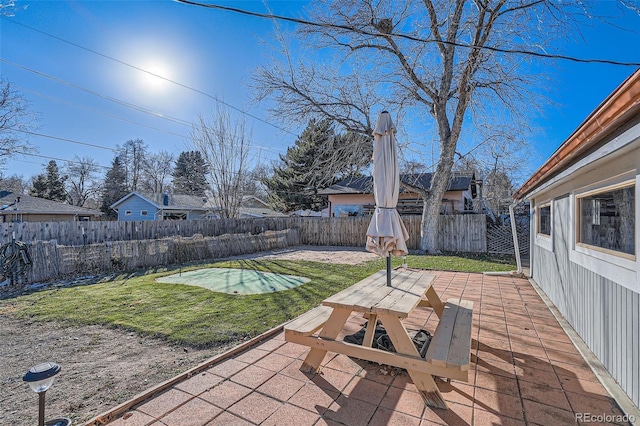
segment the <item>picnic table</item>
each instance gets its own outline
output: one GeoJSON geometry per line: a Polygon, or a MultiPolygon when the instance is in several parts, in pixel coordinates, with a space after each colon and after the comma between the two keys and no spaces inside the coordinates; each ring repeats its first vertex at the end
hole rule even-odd
{"type": "Polygon", "coordinates": [[[352,357],[406,369],[425,402],[429,406],[446,409],[447,405],[434,380],[435,376],[467,382],[470,365],[471,334],[473,302],[464,300],[451,299],[443,303],[433,287],[434,273],[426,271],[401,268],[392,271],[392,286],[387,286],[386,271],[379,271],[348,288],[325,299],[321,305],[309,311],[285,325],[285,340],[307,346],[311,348],[300,369],[309,372],[317,372],[323,359],[328,351],[346,355],[352,357]],[[418,307],[432,308],[440,320],[423,359],[402,322],[418,307]],[[350,343],[337,339],[347,320],[353,312],[362,314],[368,318],[367,326],[362,345],[350,343]],[[397,352],[390,352],[372,347],[374,334],[379,319],[397,352]]]}

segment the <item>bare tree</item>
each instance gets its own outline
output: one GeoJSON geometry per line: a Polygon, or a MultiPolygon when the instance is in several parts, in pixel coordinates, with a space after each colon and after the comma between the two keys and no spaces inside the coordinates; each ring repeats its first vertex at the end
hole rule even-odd
{"type": "Polygon", "coordinates": [[[264,179],[269,175],[270,171],[268,166],[261,164],[256,164],[251,170],[246,173],[246,177],[243,184],[243,191],[245,195],[252,195],[264,201],[266,201],[269,195],[268,190],[263,183],[264,179]]]}
{"type": "Polygon", "coordinates": [[[0,175],[0,189],[12,192],[16,194],[27,194],[30,186],[29,182],[22,177],[21,175],[3,176],[0,175]]]}
{"type": "Polygon", "coordinates": [[[208,178],[210,186],[213,192],[213,199],[219,209],[219,215],[224,218],[234,218],[239,216],[242,199],[244,195],[245,184],[250,160],[249,155],[251,147],[250,139],[245,130],[245,124],[244,120],[233,122],[228,111],[218,106],[209,119],[200,115],[191,132],[191,141],[192,149],[201,153],[209,169],[208,178]]]}
{"type": "Polygon", "coordinates": [[[142,166],[142,176],[140,186],[142,190],[154,193],[162,193],[167,188],[169,179],[173,170],[173,164],[175,159],[174,155],[166,151],[161,151],[156,154],[147,154],[142,166]]]}
{"type": "Polygon", "coordinates": [[[29,111],[27,102],[18,92],[14,90],[10,82],[0,78],[0,168],[2,168],[8,159],[17,154],[24,153],[31,153],[37,151],[34,147],[28,143],[26,131],[32,130],[35,123],[35,117],[33,113],[29,111]]]}
{"type": "Polygon", "coordinates": [[[352,131],[371,135],[371,114],[385,109],[401,113],[406,121],[431,124],[437,143],[437,163],[430,188],[413,187],[424,199],[420,248],[427,252],[437,252],[436,226],[442,197],[450,181],[458,142],[463,135],[480,140],[487,139],[497,129],[506,125],[518,130],[512,134],[511,143],[518,143],[526,138],[529,116],[538,100],[536,86],[545,82],[532,72],[527,56],[519,53],[534,49],[540,53],[569,26],[577,28],[577,21],[569,18],[582,11],[583,2],[553,2],[545,0],[435,0],[382,2],[373,0],[320,0],[313,3],[309,23],[298,28],[298,41],[311,47],[304,56],[295,59],[285,45],[282,50],[283,56],[256,71],[254,84],[258,100],[269,98],[275,101],[274,113],[285,121],[300,122],[311,116],[330,118],[352,131]],[[336,56],[327,58],[332,51],[336,56]]]}
{"type": "Polygon", "coordinates": [[[130,191],[135,191],[139,190],[138,185],[140,181],[145,161],[145,157],[147,156],[148,148],[142,139],[133,139],[135,140],[130,140],[121,146],[117,146],[118,155],[126,173],[126,179],[127,189],[130,191]]]}
{"type": "Polygon", "coordinates": [[[15,0],[0,0],[0,16],[4,16],[11,17],[15,16],[15,13],[20,10],[26,10],[29,5],[16,5],[15,0]]]}
{"type": "Polygon", "coordinates": [[[65,182],[69,203],[76,206],[86,207],[88,200],[96,200],[101,192],[102,188],[99,179],[100,172],[98,163],[90,157],[85,157],[81,158],[75,155],[73,162],[68,162],[65,171],[67,178],[65,182]]]}

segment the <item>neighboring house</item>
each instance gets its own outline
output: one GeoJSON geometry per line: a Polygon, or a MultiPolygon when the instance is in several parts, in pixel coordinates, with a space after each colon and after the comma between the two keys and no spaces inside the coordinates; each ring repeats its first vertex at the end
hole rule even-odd
{"type": "MultiPolygon", "coordinates": [[[[335,217],[348,216],[371,215],[375,208],[375,202],[373,192],[373,177],[359,177],[345,179],[325,189],[318,191],[319,195],[328,195],[330,215],[335,217]]],[[[450,184],[442,199],[441,214],[448,214],[469,213],[473,211],[473,200],[476,196],[477,184],[474,175],[453,175],[450,184]]],[[[405,190],[401,184],[397,210],[402,215],[418,215],[422,214],[423,201],[419,194],[405,190]]],[[[412,185],[428,189],[432,178],[432,173],[422,173],[420,174],[404,174],[400,176],[401,182],[406,182],[412,185]]]]}
{"type": "Polygon", "coordinates": [[[315,211],[308,209],[302,210],[302,209],[294,211],[290,213],[290,216],[301,217],[329,217],[329,209],[330,208],[327,207],[323,208],[319,211],[315,211]]]}
{"type": "MultiPolygon", "coordinates": [[[[118,221],[167,220],[179,219],[188,220],[220,217],[215,212],[219,210],[212,201],[206,197],[178,194],[161,193],[156,194],[132,192],[113,204],[111,208],[118,211],[118,221]]],[[[254,196],[248,196],[243,198],[240,210],[240,218],[273,217],[286,216],[269,208],[268,204],[254,196]]]]}
{"type": "Polygon", "coordinates": [[[640,217],[638,200],[640,196],[640,70],[637,70],[589,115],[577,129],[513,196],[517,200],[529,200],[531,208],[530,274],[636,406],[640,406],[640,266],[639,253],[640,217]]]}
{"type": "Polygon", "coordinates": [[[131,192],[111,205],[110,207],[118,212],[118,221],[168,220],[179,219],[184,219],[189,220],[202,218],[212,210],[207,198],[189,195],[162,193],[147,193],[131,192]]]}
{"type": "Polygon", "coordinates": [[[286,215],[280,212],[278,212],[270,208],[268,204],[264,201],[254,196],[245,196],[242,201],[240,209],[240,218],[247,218],[270,217],[286,217],[286,215]]]}
{"type": "Polygon", "coordinates": [[[67,221],[86,221],[99,220],[102,214],[100,211],[35,197],[4,191],[0,191],[0,221],[5,222],[44,222],[67,221]]]}

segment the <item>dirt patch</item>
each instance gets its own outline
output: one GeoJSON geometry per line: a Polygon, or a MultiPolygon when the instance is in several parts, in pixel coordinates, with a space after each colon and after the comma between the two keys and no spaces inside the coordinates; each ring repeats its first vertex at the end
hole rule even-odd
{"type": "MultiPolygon", "coordinates": [[[[200,364],[218,354],[231,348],[198,349],[173,345],[158,339],[140,336],[134,333],[97,326],[76,327],[58,323],[41,323],[16,319],[8,315],[0,315],[0,390],[0,424],[15,425],[28,425],[37,424],[38,412],[38,398],[21,379],[30,367],[42,362],[51,361],[58,363],[63,369],[46,395],[46,419],[62,416],[71,418],[74,425],[78,425],[152,387],[200,364]]],[[[235,257],[239,258],[307,260],[331,263],[358,264],[378,257],[361,249],[338,247],[306,247],[235,257]]]]}

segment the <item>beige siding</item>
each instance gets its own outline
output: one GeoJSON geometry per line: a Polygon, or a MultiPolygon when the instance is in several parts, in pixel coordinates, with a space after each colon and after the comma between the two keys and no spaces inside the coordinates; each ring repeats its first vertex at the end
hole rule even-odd
{"type": "MultiPolygon", "coordinates": [[[[328,198],[331,208],[331,215],[334,216],[334,207],[339,206],[374,206],[375,202],[373,194],[337,194],[335,195],[329,195],[328,198]]],[[[460,213],[464,211],[464,191],[448,191],[444,193],[442,204],[443,213],[450,214],[460,213]]],[[[399,199],[413,199],[420,198],[419,194],[411,193],[404,193],[399,195],[399,199]]]]}

